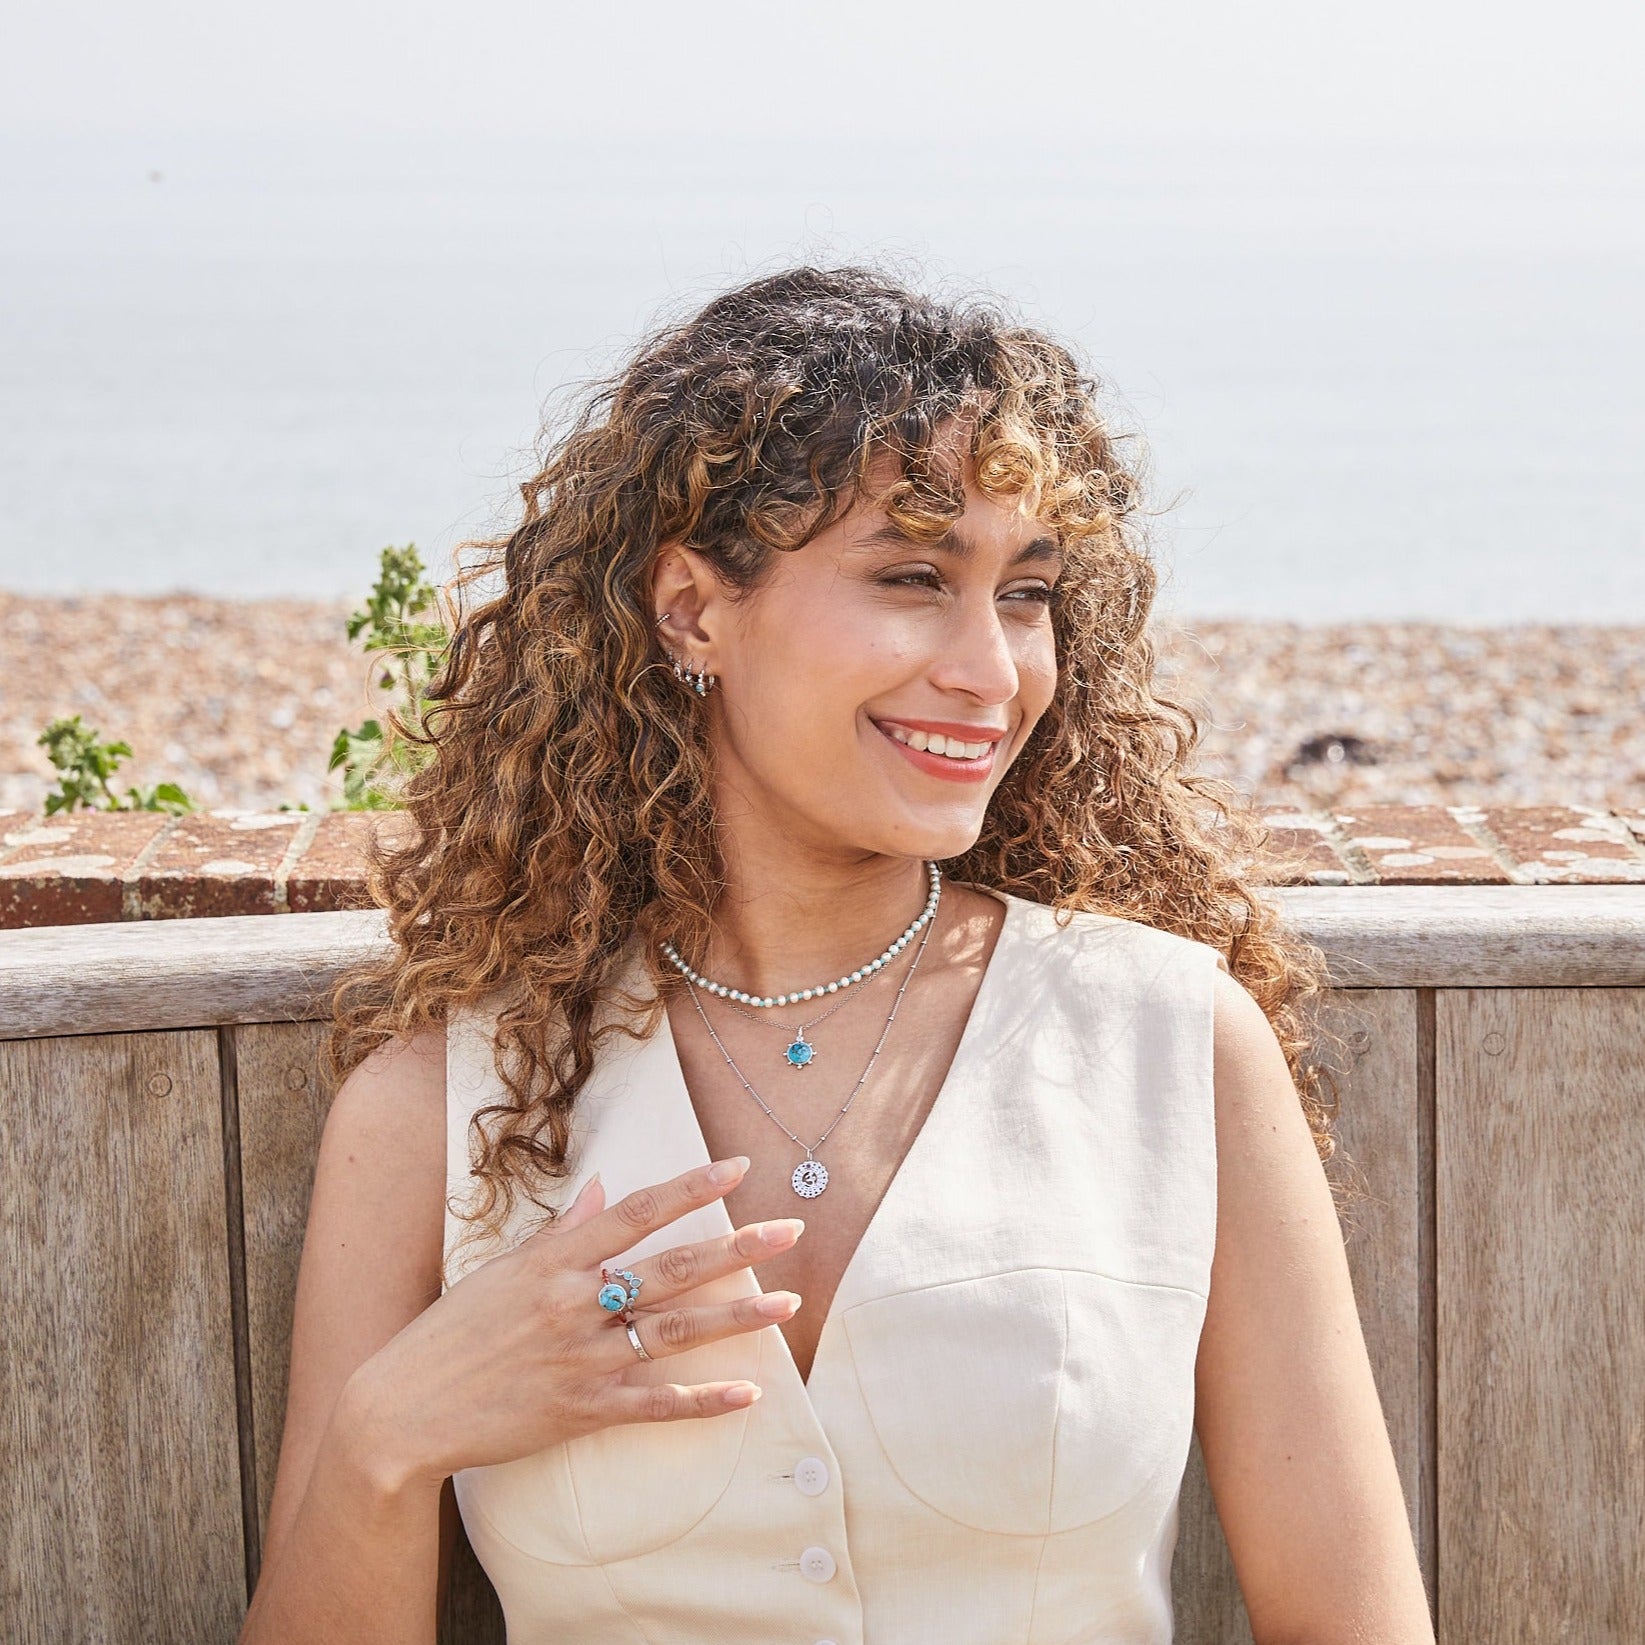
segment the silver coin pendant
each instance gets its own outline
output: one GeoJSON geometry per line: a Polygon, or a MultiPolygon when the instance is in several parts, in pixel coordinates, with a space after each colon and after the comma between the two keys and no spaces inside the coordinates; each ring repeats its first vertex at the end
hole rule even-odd
{"type": "Polygon", "coordinates": [[[792,1186],[796,1194],[807,1198],[816,1197],[827,1187],[828,1173],[822,1162],[810,1157],[798,1165],[792,1175],[792,1186]]]}

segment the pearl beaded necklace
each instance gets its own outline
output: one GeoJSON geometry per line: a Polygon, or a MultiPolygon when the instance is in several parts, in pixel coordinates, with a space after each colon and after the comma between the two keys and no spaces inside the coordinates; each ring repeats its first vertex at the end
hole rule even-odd
{"type": "Polygon", "coordinates": [[[783,1007],[835,993],[875,974],[897,956],[935,915],[942,890],[940,871],[935,862],[927,862],[930,891],[922,912],[898,938],[870,963],[835,981],[775,996],[759,997],[707,979],[686,964],[670,941],[664,939],[659,946],[672,964],[695,985],[718,996],[759,1008],[783,1007]]]}

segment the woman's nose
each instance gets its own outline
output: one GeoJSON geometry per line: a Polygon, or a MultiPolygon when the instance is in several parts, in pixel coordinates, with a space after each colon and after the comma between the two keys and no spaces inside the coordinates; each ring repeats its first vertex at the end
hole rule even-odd
{"type": "Polygon", "coordinates": [[[1018,663],[1007,627],[991,600],[955,603],[954,620],[944,637],[944,644],[932,672],[933,682],[944,690],[963,691],[982,702],[995,703],[1010,701],[1017,694],[1019,679],[1018,663]]]}

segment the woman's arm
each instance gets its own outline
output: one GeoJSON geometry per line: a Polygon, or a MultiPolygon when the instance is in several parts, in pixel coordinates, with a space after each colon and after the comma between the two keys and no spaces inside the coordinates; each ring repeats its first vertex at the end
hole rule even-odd
{"type": "Polygon", "coordinates": [[[368,1359],[438,1298],[445,1190],[445,1037],[437,1031],[382,1047],[344,1079],[330,1107],[319,1150],[297,1287],[288,1400],[279,1462],[263,1544],[262,1568],[239,1645],[432,1641],[456,1525],[450,1487],[414,1473],[399,1453],[403,1436],[381,1431],[368,1378],[355,1375],[368,1359]]]}
{"type": "Polygon", "coordinates": [[[1238,982],[1218,969],[1214,1049],[1219,1210],[1210,1291],[1196,1372],[1197,1427],[1208,1480],[1258,1645],[1432,1645],[1434,1634],[1399,1477],[1368,1358],[1333,1200],[1280,1045],[1261,1007],[1238,982]]]}
{"type": "Polygon", "coordinates": [[[441,1487],[399,1471],[392,1462],[392,1447],[371,1436],[370,1398],[352,1387],[342,1395],[314,1454],[303,1498],[274,1556],[266,1561],[239,1639],[241,1645],[305,1645],[339,1641],[434,1645],[437,1628],[436,1591],[440,1541],[441,1487]]]}

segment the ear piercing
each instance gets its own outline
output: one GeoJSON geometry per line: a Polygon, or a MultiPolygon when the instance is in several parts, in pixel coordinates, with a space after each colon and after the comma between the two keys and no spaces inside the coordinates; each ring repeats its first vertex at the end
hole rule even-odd
{"type": "MultiPolygon", "coordinates": [[[[681,658],[669,651],[675,676],[683,682],[691,686],[699,696],[706,696],[717,680],[717,676],[709,674],[700,667],[694,670],[689,663],[682,664],[681,658]]],[[[656,621],[660,625],[671,614],[664,612],[657,615],[656,621]]]]}

